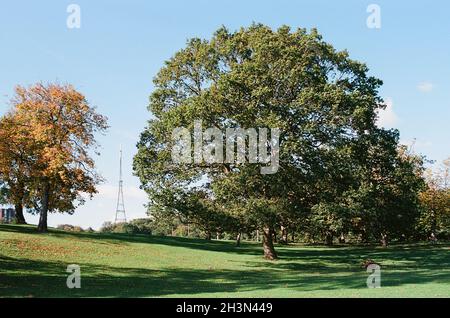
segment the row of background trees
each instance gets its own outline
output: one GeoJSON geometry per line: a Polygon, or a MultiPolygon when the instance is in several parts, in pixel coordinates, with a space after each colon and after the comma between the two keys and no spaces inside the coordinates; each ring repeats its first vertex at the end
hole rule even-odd
{"type": "Polygon", "coordinates": [[[96,173],[94,162],[89,152],[97,150],[95,134],[107,130],[107,118],[97,113],[88,103],[85,97],[70,85],[46,84],[39,83],[28,87],[17,87],[8,112],[0,118],[0,184],[2,201],[14,205],[16,212],[16,223],[25,224],[24,209],[40,215],[38,229],[41,233],[47,231],[47,216],[49,212],[73,213],[78,205],[83,204],[86,198],[97,192],[95,186],[103,179],[96,173]]]}
{"type": "Polygon", "coordinates": [[[188,225],[210,238],[216,233],[229,233],[239,241],[244,232],[253,237],[257,231],[262,237],[265,258],[277,259],[273,241],[288,242],[290,236],[305,237],[330,243],[336,238],[358,237],[362,241],[381,241],[384,246],[391,240],[407,240],[448,231],[448,185],[434,185],[434,178],[424,181],[424,159],[399,144],[399,131],[377,127],[377,113],[385,107],[378,91],[383,82],[369,75],[367,66],[349,58],[347,51],[338,52],[314,30],[308,33],[304,28],[292,31],[286,25],[275,31],[263,25],[256,24],[233,32],[221,27],[210,40],[192,39],[166,63],[154,79],[155,89],[150,98],[149,110],[153,116],[138,142],[138,152],[134,159],[134,170],[150,198],[149,213],[157,226],[173,231],[175,224],[188,225]],[[176,127],[185,127],[193,131],[194,120],[202,119],[204,127],[216,127],[223,131],[229,128],[280,128],[280,168],[276,174],[262,176],[259,164],[216,163],[212,164],[176,164],[171,160],[172,132],[176,127]]]}
{"type": "MultiPolygon", "coordinates": [[[[393,238],[401,241],[412,240],[428,240],[434,237],[446,240],[450,240],[450,213],[449,209],[450,197],[448,186],[444,186],[441,182],[450,169],[450,161],[446,160],[435,173],[430,169],[426,170],[424,176],[424,188],[420,191],[417,212],[412,222],[405,226],[413,234],[408,237],[401,235],[393,238]]],[[[343,214],[330,217],[320,211],[316,206],[310,214],[310,219],[299,220],[288,227],[280,226],[274,234],[274,239],[280,243],[297,242],[322,243],[333,244],[333,242],[348,243],[355,242],[370,242],[379,241],[377,237],[367,237],[360,228],[359,217],[351,221],[352,215],[343,214]],[[345,220],[350,217],[350,222],[345,220]],[[347,222],[350,226],[344,226],[347,222]]],[[[224,231],[222,220],[214,221],[216,214],[205,215],[211,218],[205,221],[197,216],[189,218],[182,213],[169,212],[163,213],[159,209],[154,208],[149,211],[150,219],[149,226],[154,234],[161,235],[202,238],[202,237],[232,240],[239,239],[239,235],[234,231],[224,231]]],[[[241,237],[249,240],[260,241],[261,237],[260,232],[254,227],[249,231],[241,233],[241,237]]],[[[235,221],[229,218],[229,222],[235,221]]],[[[233,225],[227,227],[233,228],[233,225]]]]}

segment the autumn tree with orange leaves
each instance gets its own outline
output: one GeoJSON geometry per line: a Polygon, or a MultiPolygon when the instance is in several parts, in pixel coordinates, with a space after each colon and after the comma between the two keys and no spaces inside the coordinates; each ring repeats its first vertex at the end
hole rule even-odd
{"type": "Polygon", "coordinates": [[[0,119],[0,179],[3,184],[2,190],[3,194],[3,200],[14,205],[15,209],[15,222],[19,224],[26,224],[25,218],[23,212],[28,196],[32,166],[35,161],[31,154],[33,152],[31,148],[33,145],[26,135],[26,128],[17,125],[14,114],[11,111],[0,119]]]}
{"type": "Polygon", "coordinates": [[[8,124],[0,127],[0,134],[9,135],[9,142],[1,142],[0,149],[0,179],[7,180],[6,176],[14,169],[18,172],[17,164],[10,151],[15,148],[23,149],[23,164],[19,173],[24,180],[24,193],[23,204],[39,212],[40,216],[37,230],[44,233],[47,229],[47,218],[48,212],[64,212],[73,213],[76,207],[83,203],[86,196],[91,196],[96,193],[96,186],[102,179],[95,169],[95,162],[89,153],[92,149],[97,155],[96,149],[98,145],[95,139],[95,134],[104,132],[107,128],[107,118],[97,113],[95,109],[89,105],[84,95],[75,90],[71,85],[50,84],[46,85],[39,83],[27,88],[19,86],[12,101],[12,109],[1,119],[8,124]]]}

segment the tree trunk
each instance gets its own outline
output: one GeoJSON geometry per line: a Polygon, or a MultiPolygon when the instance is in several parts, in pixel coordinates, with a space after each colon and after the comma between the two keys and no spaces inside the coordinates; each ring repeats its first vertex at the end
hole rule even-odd
{"type": "Polygon", "coordinates": [[[436,218],[436,214],[433,208],[431,215],[432,215],[431,220],[431,234],[430,236],[432,240],[434,240],[436,236],[437,222],[436,218]]]}
{"type": "Polygon", "coordinates": [[[39,220],[38,229],[39,232],[47,232],[47,217],[49,206],[49,202],[50,186],[48,181],[46,181],[44,185],[44,187],[42,197],[42,204],[40,212],[40,216],[39,220]]]}
{"type": "Polygon", "coordinates": [[[236,242],[236,246],[239,247],[240,247],[241,238],[241,234],[240,231],[237,235],[236,242]]]}
{"type": "Polygon", "coordinates": [[[264,258],[270,260],[274,260],[278,258],[274,248],[273,241],[274,232],[272,228],[271,227],[267,227],[263,229],[263,242],[264,258]]]}
{"type": "Polygon", "coordinates": [[[25,219],[24,216],[23,211],[23,207],[22,203],[19,203],[15,204],[15,220],[16,224],[27,224],[25,219]]]}
{"type": "Polygon", "coordinates": [[[387,247],[388,245],[388,238],[386,233],[382,233],[381,236],[381,243],[382,247],[387,247]]]}
{"type": "Polygon", "coordinates": [[[287,245],[288,243],[288,232],[287,227],[281,226],[281,238],[280,242],[283,244],[287,245]]]}
{"type": "Polygon", "coordinates": [[[26,224],[26,221],[23,212],[23,205],[25,189],[25,186],[23,181],[19,180],[16,189],[16,193],[14,205],[15,209],[15,220],[16,224],[26,224]]]}
{"type": "Polygon", "coordinates": [[[345,244],[345,238],[344,233],[341,233],[341,235],[339,239],[339,243],[341,244],[345,244]]]}
{"type": "Polygon", "coordinates": [[[206,240],[210,241],[212,236],[211,232],[209,231],[207,231],[206,234],[206,240]]]}
{"type": "Polygon", "coordinates": [[[333,244],[333,235],[329,234],[326,234],[326,245],[328,246],[332,246],[333,244]]]}

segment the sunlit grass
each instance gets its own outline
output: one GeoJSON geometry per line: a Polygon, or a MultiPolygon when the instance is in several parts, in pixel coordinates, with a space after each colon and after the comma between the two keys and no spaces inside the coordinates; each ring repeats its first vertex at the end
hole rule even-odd
{"type": "Polygon", "coordinates": [[[53,230],[47,234],[37,234],[32,226],[0,225],[0,296],[25,297],[230,297],[450,297],[450,244],[429,245],[423,244],[394,246],[386,249],[375,247],[323,247],[301,246],[277,247],[281,259],[274,262],[263,261],[259,244],[245,243],[240,247],[235,247],[233,242],[215,241],[209,242],[202,240],[180,238],[76,233],[70,233],[53,230]],[[367,273],[360,263],[368,257],[382,264],[382,288],[369,290],[366,285],[367,273]],[[66,284],[66,269],[68,264],[78,264],[81,268],[81,289],[67,289],[66,284]]]}

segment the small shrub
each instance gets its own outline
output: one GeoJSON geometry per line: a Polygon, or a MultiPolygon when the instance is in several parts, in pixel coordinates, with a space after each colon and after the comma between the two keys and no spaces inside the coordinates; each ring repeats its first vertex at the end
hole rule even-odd
{"type": "Polygon", "coordinates": [[[132,234],[132,228],[127,224],[129,223],[116,223],[118,224],[114,224],[112,229],[112,233],[123,233],[132,234]]]}
{"type": "Polygon", "coordinates": [[[105,233],[112,233],[114,229],[114,224],[111,223],[113,222],[109,222],[108,220],[108,222],[104,222],[101,228],[100,227],[100,232],[105,233]]]}
{"type": "Polygon", "coordinates": [[[81,232],[84,232],[84,230],[79,226],[74,226],[73,228],[73,232],[79,232],[77,233],[81,232]]]}
{"type": "Polygon", "coordinates": [[[130,223],[133,227],[133,231],[136,233],[141,234],[146,234],[151,235],[152,233],[152,226],[153,224],[151,220],[149,219],[144,219],[136,219],[131,221],[130,223]]]}
{"type": "Polygon", "coordinates": [[[68,232],[75,232],[80,233],[85,231],[79,226],[75,226],[68,224],[62,224],[57,226],[57,229],[68,232]]]}
{"type": "Polygon", "coordinates": [[[105,222],[101,228],[99,232],[106,233],[113,233],[136,234],[144,234],[151,235],[152,233],[151,225],[151,221],[146,219],[136,219],[138,220],[133,220],[127,223],[123,222],[124,223],[118,223],[114,224],[111,222],[105,222]]]}

